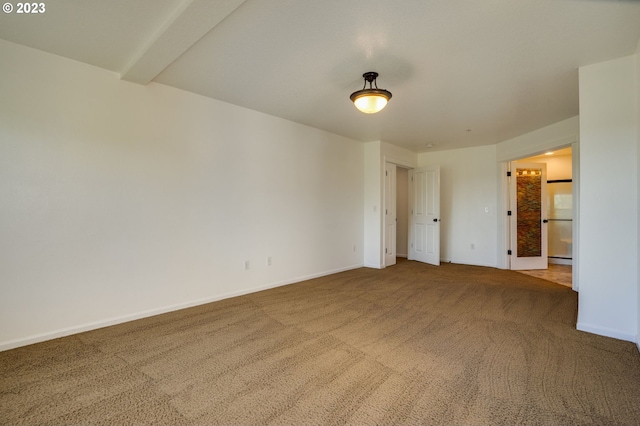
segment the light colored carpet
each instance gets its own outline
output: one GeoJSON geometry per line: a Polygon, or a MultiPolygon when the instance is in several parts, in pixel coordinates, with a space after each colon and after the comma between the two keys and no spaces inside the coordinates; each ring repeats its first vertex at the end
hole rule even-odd
{"type": "Polygon", "coordinates": [[[640,356],[634,344],[575,331],[577,295],[571,289],[512,271],[450,264],[435,267],[404,260],[382,271],[364,268],[0,353],[0,424],[162,424],[173,425],[218,424],[318,424],[539,425],[623,425],[640,424],[640,356]]]}

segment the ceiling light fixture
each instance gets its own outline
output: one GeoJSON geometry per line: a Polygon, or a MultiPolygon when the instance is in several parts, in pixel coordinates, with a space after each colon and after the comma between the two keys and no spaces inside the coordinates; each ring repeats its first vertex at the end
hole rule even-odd
{"type": "Polygon", "coordinates": [[[365,81],[363,89],[355,92],[351,94],[350,99],[361,112],[369,114],[377,113],[385,107],[392,95],[389,91],[382,89],[378,89],[376,80],[379,73],[373,72],[367,72],[362,75],[365,81]],[[369,82],[369,89],[365,88],[369,82]]]}

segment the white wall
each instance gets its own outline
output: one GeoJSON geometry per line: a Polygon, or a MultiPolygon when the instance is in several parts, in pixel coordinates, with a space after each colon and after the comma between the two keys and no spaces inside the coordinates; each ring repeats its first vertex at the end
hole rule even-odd
{"type": "Polygon", "coordinates": [[[544,160],[547,165],[547,180],[555,180],[572,179],[572,155],[563,155],[561,156],[552,156],[544,160]]]}
{"type": "MultiPolygon", "coordinates": [[[[637,142],[636,146],[638,156],[637,159],[637,167],[640,167],[640,41],[639,39],[636,51],[635,57],[636,77],[635,75],[636,85],[636,130],[637,142]]],[[[640,214],[638,214],[638,223],[637,223],[639,235],[638,238],[638,257],[636,262],[638,269],[637,273],[638,277],[637,293],[638,297],[637,316],[637,329],[636,342],[640,351],[640,214]]],[[[638,172],[638,210],[640,213],[640,172],[638,172]]]]}
{"type": "Polygon", "coordinates": [[[510,161],[539,154],[562,147],[569,146],[578,141],[579,127],[579,116],[573,117],[545,127],[505,141],[501,142],[496,145],[496,153],[498,161],[510,161]]]}
{"type": "Polygon", "coordinates": [[[441,261],[488,266],[496,266],[497,224],[496,218],[497,210],[497,202],[496,145],[418,154],[419,166],[440,165],[440,189],[441,225],[441,261]]]}
{"type": "Polygon", "coordinates": [[[380,142],[380,148],[381,154],[384,162],[389,162],[409,168],[415,168],[417,165],[417,154],[411,151],[405,149],[385,142],[380,142]]]}
{"type": "Polygon", "coordinates": [[[382,251],[382,231],[383,227],[381,211],[383,186],[382,181],[382,168],[381,141],[376,141],[364,144],[364,209],[363,213],[364,219],[364,265],[368,267],[377,268],[382,268],[383,264],[382,251]]]}
{"type": "Polygon", "coordinates": [[[141,86],[119,80],[114,73],[0,40],[0,240],[0,350],[92,328],[359,266],[363,260],[364,146],[355,141],[228,104],[156,84],[141,86]],[[244,271],[244,260],[250,260],[250,270],[244,271]],[[266,264],[267,257],[272,256],[272,267],[266,264]]]}
{"type": "Polygon", "coordinates": [[[580,284],[578,322],[577,329],[637,342],[638,318],[638,136],[637,89],[635,84],[637,76],[636,59],[634,55],[580,68],[579,73],[580,89],[580,157],[581,179],[580,202],[580,284]]]}

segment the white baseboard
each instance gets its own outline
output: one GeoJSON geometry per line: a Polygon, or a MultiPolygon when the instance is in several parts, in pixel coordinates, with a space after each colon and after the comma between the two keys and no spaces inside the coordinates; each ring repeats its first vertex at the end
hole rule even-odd
{"type": "Polygon", "coordinates": [[[493,268],[500,269],[496,264],[492,264],[477,262],[473,262],[466,260],[453,259],[449,260],[442,260],[441,258],[441,263],[451,263],[463,265],[473,266],[488,267],[493,268]]]}
{"type": "Polygon", "coordinates": [[[577,330],[591,333],[603,336],[631,342],[637,343],[637,336],[633,335],[629,333],[614,329],[607,328],[579,322],[576,326],[577,330]]]}
{"type": "Polygon", "coordinates": [[[145,318],[205,304],[261,291],[333,274],[363,267],[362,263],[332,270],[298,277],[283,281],[211,297],[139,312],[84,324],[38,334],[23,338],[2,342],[0,344],[0,352],[16,348],[84,332],[145,318]]]}
{"type": "Polygon", "coordinates": [[[548,258],[548,263],[550,264],[567,265],[571,265],[573,264],[572,259],[564,259],[552,258],[548,258]]]}

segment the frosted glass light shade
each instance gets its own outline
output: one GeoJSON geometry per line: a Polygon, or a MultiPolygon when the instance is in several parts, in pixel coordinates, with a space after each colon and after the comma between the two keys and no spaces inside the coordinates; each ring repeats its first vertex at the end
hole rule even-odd
{"type": "Polygon", "coordinates": [[[371,114],[376,113],[383,109],[392,96],[390,92],[384,89],[379,89],[377,86],[376,79],[379,73],[373,72],[367,72],[362,75],[365,81],[363,89],[356,91],[349,96],[351,100],[357,108],[359,110],[364,113],[371,114]],[[369,88],[367,88],[367,83],[369,84],[369,88]]]}
{"type": "Polygon", "coordinates": [[[370,114],[378,112],[384,108],[388,102],[387,98],[381,95],[377,94],[373,94],[369,95],[365,95],[358,97],[353,101],[357,109],[364,113],[370,114]]]}

